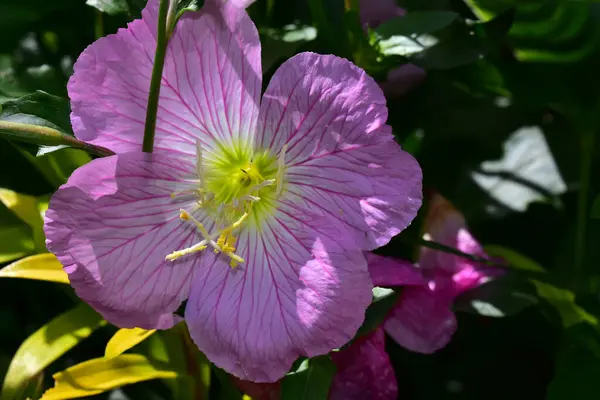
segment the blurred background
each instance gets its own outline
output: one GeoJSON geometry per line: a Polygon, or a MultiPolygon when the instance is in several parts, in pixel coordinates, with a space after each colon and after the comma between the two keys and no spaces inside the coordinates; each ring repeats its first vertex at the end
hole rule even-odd
{"type": "MultiPolygon", "coordinates": [[[[600,219],[599,131],[600,95],[600,3],[590,0],[309,0],[257,0],[247,10],[260,31],[265,85],[282,61],[301,51],[335,54],[350,59],[379,81],[388,99],[389,121],[400,144],[421,162],[426,192],[439,191],[465,215],[471,231],[492,256],[503,257],[510,265],[510,277],[464,295],[455,303],[459,328],[449,345],[431,356],[413,353],[388,340],[387,349],[395,369],[400,399],[597,399],[600,395],[600,219]],[[475,298],[493,307],[473,308],[475,298]]],[[[97,38],[110,34],[140,15],[144,0],[0,0],[0,118],[51,127],[71,135],[66,84],[78,55],[97,38]]],[[[107,342],[117,331],[84,306],[60,276],[38,272],[16,279],[9,273],[0,274],[0,378],[6,375],[1,399],[36,399],[53,384],[52,374],[84,361],[104,355],[107,342]]],[[[41,217],[50,196],[74,170],[94,157],[82,150],[29,144],[0,134],[0,267],[34,255],[46,263],[41,217]]],[[[242,398],[230,379],[193,352],[184,330],[154,334],[135,347],[135,352],[189,367],[194,364],[205,394],[219,399],[242,398]]],[[[150,380],[113,389],[85,398],[146,400],[202,398],[189,382],[150,380]]],[[[410,259],[420,244],[420,215],[412,226],[381,251],[388,255],[410,259]]]]}

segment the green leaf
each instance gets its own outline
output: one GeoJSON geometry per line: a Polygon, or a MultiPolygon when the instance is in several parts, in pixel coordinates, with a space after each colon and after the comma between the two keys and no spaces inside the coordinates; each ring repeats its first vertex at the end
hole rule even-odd
{"type": "Polygon", "coordinates": [[[307,360],[307,367],[300,369],[296,372],[286,375],[282,382],[282,389],[281,398],[287,400],[327,400],[332,380],[336,372],[335,364],[331,360],[328,355],[323,355],[307,360]]]}
{"type": "MultiPolygon", "coordinates": [[[[187,361],[183,341],[180,334],[180,329],[176,327],[173,329],[160,331],[150,336],[143,343],[141,352],[153,360],[162,363],[167,364],[174,370],[183,372],[187,372],[187,361]]],[[[177,378],[179,379],[167,379],[163,382],[171,389],[173,398],[183,400],[194,400],[196,388],[203,383],[195,379],[177,378]]],[[[204,396],[201,398],[208,398],[204,396]]]]}
{"type": "MultiPolygon", "coordinates": [[[[36,144],[40,146],[53,146],[55,150],[67,146],[85,150],[93,154],[104,156],[114,154],[109,150],[88,144],[75,138],[71,130],[69,118],[70,109],[67,100],[41,91],[36,92],[4,103],[0,112],[0,135],[12,140],[36,144]]],[[[42,153],[48,153],[47,149],[42,149],[42,153]]]]}
{"type": "Polygon", "coordinates": [[[402,16],[391,19],[380,25],[375,31],[381,38],[388,38],[394,36],[405,36],[409,37],[415,35],[419,35],[436,32],[448,26],[457,19],[458,14],[447,11],[415,11],[402,16]]]}
{"type": "Polygon", "coordinates": [[[19,398],[30,380],[33,379],[55,360],[86,338],[96,329],[106,324],[99,314],[85,304],[80,305],[55,318],[27,338],[17,351],[10,364],[0,395],[1,400],[9,400],[19,398]]]}
{"type": "MultiPolygon", "coordinates": [[[[589,313],[575,302],[575,294],[567,289],[560,288],[552,284],[535,279],[530,280],[535,286],[539,297],[542,298],[552,305],[560,315],[564,326],[567,328],[576,324],[583,322],[593,325],[597,325],[598,321],[596,317],[589,313]]],[[[486,252],[491,256],[497,256],[505,258],[510,264],[514,268],[532,271],[546,271],[543,267],[533,260],[515,251],[499,246],[485,246],[486,252]]]]}
{"type": "Polygon", "coordinates": [[[446,70],[473,63],[484,58],[485,50],[478,39],[474,37],[467,37],[440,42],[414,55],[411,60],[423,68],[430,70],[446,70]]]}
{"type": "Polygon", "coordinates": [[[591,218],[598,219],[600,219],[600,195],[598,196],[597,196],[592,206],[591,211],[591,218]]]}
{"type": "Polygon", "coordinates": [[[125,14],[129,13],[129,6],[125,0],[86,0],[86,4],[95,8],[104,13],[111,15],[125,14]]]}
{"type": "Polygon", "coordinates": [[[18,193],[7,189],[0,188],[0,202],[24,222],[31,227],[33,234],[33,241],[38,252],[46,252],[45,237],[43,230],[43,222],[40,202],[35,197],[18,193]]]}
{"type": "Polygon", "coordinates": [[[19,226],[0,226],[0,263],[5,263],[20,258],[33,252],[35,246],[32,237],[31,230],[24,225],[19,226]]]}
{"type": "Polygon", "coordinates": [[[1,269],[0,270],[0,278],[21,278],[69,284],[68,275],[64,272],[62,265],[53,254],[48,253],[44,253],[23,258],[1,269]]]}
{"type": "Polygon", "coordinates": [[[513,0],[464,0],[467,4],[481,20],[487,21],[512,8],[515,8],[515,19],[509,32],[509,42],[514,49],[516,58],[521,61],[565,63],[581,60],[597,48],[598,25],[591,11],[590,2],[580,1],[548,0],[532,0],[525,2],[521,2],[513,0]]]}
{"type": "Polygon", "coordinates": [[[23,194],[17,193],[8,189],[0,188],[0,201],[10,210],[33,229],[39,228],[43,223],[41,215],[38,208],[38,203],[35,197],[23,194]]]}
{"type": "Polygon", "coordinates": [[[374,299],[367,309],[365,315],[365,319],[362,325],[357,332],[357,336],[365,335],[379,327],[391,310],[396,304],[400,295],[400,289],[387,289],[376,287],[373,289],[374,299]]]}
{"type": "Polygon", "coordinates": [[[597,398],[598,393],[600,393],[600,360],[600,339],[597,331],[583,325],[577,325],[567,330],[566,335],[567,339],[557,359],[554,377],[547,389],[547,400],[585,400],[597,398]]]}
{"type": "Polygon", "coordinates": [[[514,315],[523,310],[539,303],[535,287],[530,283],[517,278],[509,274],[492,280],[476,288],[465,293],[457,298],[454,304],[455,309],[490,317],[502,317],[514,315]]]}
{"type": "Polygon", "coordinates": [[[120,355],[146,339],[157,331],[155,330],[147,330],[140,328],[125,329],[125,328],[117,331],[115,335],[109,340],[105,350],[105,358],[113,358],[120,355]]]}
{"type": "Polygon", "coordinates": [[[181,374],[160,363],[153,362],[144,356],[137,354],[123,354],[112,359],[100,358],[89,360],[76,365],[54,375],[55,386],[44,393],[41,400],[58,400],[71,399],[92,396],[126,385],[154,379],[171,379],[178,378],[181,374]]]}
{"type": "Polygon", "coordinates": [[[546,270],[543,267],[533,260],[515,251],[501,246],[493,245],[486,245],[485,248],[486,253],[490,256],[501,257],[508,261],[512,267],[519,269],[530,271],[534,271],[541,272],[546,270]]]}
{"type": "Polygon", "coordinates": [[[560,315],[564,327],[567,328],[582,322],[596,326],[598,323],[598,319],[593,315],[589,313],[575,302],[575,294],[569,290],[560,288],[544,282],[536,281],[532,281],[536,286],[539,296],[552,304],[560,315]]]}

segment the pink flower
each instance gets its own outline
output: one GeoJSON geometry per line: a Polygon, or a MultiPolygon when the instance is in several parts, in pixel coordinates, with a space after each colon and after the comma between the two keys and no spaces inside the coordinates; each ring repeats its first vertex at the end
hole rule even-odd
{"type": "Polygon", "coordinates": [[[394,400],[398,398],[398,388],[396,378],[389,357],[385,351],[385,335],[382,328],[378,328],[373,332],[365,336],[358,338],[346,348],[330,355],[337,368],[337,372],[332,382],[329,396],[329,400],[361,400],[365,399],[394,400]]]}
{"type": "Polygon", "coordinates": [[[385,94],[389,98],[396,98],[404,95],[421,84],[425,80],[427,73],[424,69],[413,64],[410,63],[401,65],[397,68],[390,70],[387,75],[386,80],[380,83],[380,85],[385,94]]]}
{"type": "Polygon", "coordinates": [[[114,150],[117,155],[96,160],[77,170],[53,197],[44,222],[48,248],[60,259],[77,294],[116,326],[167,329],[182,319],[175,312],[187,298],[184,316],[196,345],[212,362],[241,379],[269,382],[282,378],[298,355],[322,355],[352,339],[373,296],[364,252],[385,244],[411,222],[421,204],[421,171],[415,159],[395,144],[387,119],[386,101],[376,82],[349,61],[333,56],[302,52],[288,60],[276,72],[261,99],[260,43],[257,30],[245,11],[231,2],[207,1],[200,12],[186,14],[178,24],[167,51],[158,111],[154,154],[140,153],[155,44],[158,1],[150,0],[142,19],[90,45],[77,60],[68,88],[71,101],[73,130],[79,139],[114,150]]]}
{"type": "Polygon", "coordinates": [[[404,9],[397,5],[396,0],[360,0],[359,3],[360,17],[363,24],[368,26],[373,29],[378,27],[379,25],[388,20],[395,17],[403,16],[407,13],[404,9]]]}
{"type": "MultiPolygon", "coordinates": [[[[408,262],[372,254],[368,254],[369,270],[375,286],[404,286],[398,303],[387,319],[384,325],[386,332],[402,346],[413,351],[423,353],[432,353],[442,348],[449,342],[457,327],[455,316],[451,309],[452,303],[457,296],[482,284],[502,272],[468,259],[441,251],[423,248],[419,259],[420,269],[408,262]]],[[[464,218],[450,203],[437,193],[431,200],[430,207],[425,223],[425,235],[428,239],[457,249],[465,253],[482,257],[486,256],[482,248],[467,230],[464,218]]]]}
{"type": "MultiPolygon", "coordinates": [[[[397,399],[398,388],[393,368],[385,349],[385,335],[382,327],[373,332],[354,340],[351,344],[337,352],[332,352],[330,356],[337,369],[336,373],[332,381],[328,396],[329,400],[361,400],[366,399],[393,400],[397,399]]],[[[240,390],[256,400],[276,400],[281,399],[281,381],[274,383],[257,383],[233,378],[233,382],[240,390]]]]}

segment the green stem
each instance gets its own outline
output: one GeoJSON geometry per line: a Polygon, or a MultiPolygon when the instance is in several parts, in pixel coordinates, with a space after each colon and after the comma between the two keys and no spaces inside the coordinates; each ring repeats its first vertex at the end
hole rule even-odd
{"type": "Polygon", "coordinates": [[[104,31],[103,14],[101,11],[97,10],[95,12],[95,21],[94,26],[95,38],[98,39],[104,36],[104,31]]]}
{"type": "Polygon", "coordinates": [[[84,150],[91,154],[103,157],[113,155],[112,151],[99,146],[92,145],[81,141],[74,137],[63,133],[55,129],[48,127],[24,123],[5,121],[0,120],[0,136],[8,137],[6,139],[42,145],[51,146],[66,145],[75,148],[84,150]]]}
{"type": "Polygon", "coordinates": [[[142,149],[144,152],[151,153],[153,149],[159,98],[160,93],[162,76],[168,41],[167,36],[167,20],[169,12],[169,0],[160,0],[157,31],[157,42],[153,68],[152,72],[148,99],[143,142],[142,149]]]}
{"type": "Polygon", "coordinates": [[[574,256],[574,265],[576,278],[580,277],[584,268],[584,261],[586,249],[586,238],[588,214],[588,206],[590,182],[593,149],[594,145],[594,131],[587,130],[582,133],[581,140],[580,178],[580,188],[578,196],[578,203],[575,247],[574,256]]]}

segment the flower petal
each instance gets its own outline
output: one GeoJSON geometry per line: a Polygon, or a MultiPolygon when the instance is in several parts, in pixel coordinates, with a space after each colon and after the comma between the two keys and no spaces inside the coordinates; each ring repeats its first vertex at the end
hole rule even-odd
{"type": "Polygon", "coordinates": [[[411,262],[394,258],[381,256],[368,252],[366,254],[368,265],[369,273],[374,286],[387,287],[391,287],[408,285],[413,286],[421,286],[427,283],[423,277],[420,270],[414,266],[411,262]]]}
{"type": "MultiPolygon", "coordinates": [[[[195,143],[198,138],[207,149],[212,148],[216,141],[246,140],[255,129],[261,85],[260,44],[256,28],[244,10],[229,3],[210,2],[199,12],[185,14],[179,22],[169,44],[164,67],[157,119],[155,142],[155,152],[163,152],[195,154],[195,143]]],[[[156,43],[156,35],[158,0],[150,0],[142,15],[142,19],[131,22],[126,29],[121,29],[115,34],[100,39],[88,47],[77,60],[68,88],[72,109],[71,120],[75,134],[81,140],[108,148],[118,153],[141,150],[147,101],[156,43]]]]}
{"type": "Polygon", "coordinates": [[[165,256],[175,250],[189,246],[198,241],[195,230],[182,224],[178,217],[180,208],[190,204],[184,197],[171,198],[171,192],[185,188],[185,180],[194,173],[194,166],[181,159],[143,153],[128,153],[95,160],[76,170],[65,184],[52,197],[45,218],[45,230],[48,249],[55,254],[64,267],[78,296],[90,304],[110,322],[120,327],[169,328],[181,318],[172,315],[188,294],[197,258],[192,258],[175,263],[165,262],[165,256]]]}
{"type": "Polygon", "coordinates": [[[364,337],[356,339],[350,346],[338,352],[331,353],[331,357],[338,370],[332,382],[329,396],[329,400],[361,400],[365,399],[394,400],[398,397],[398,388],[396,378],[389,357],[385,351],[385,335],[383,329],[379,328],[372,333],[364,337]]]}
{"type": "Polygon", "coordinates": [[[394,309],[384,325],[386,332],[399,344],[412,351],[422,353],[432,353],[442,348],[449,342],[457,327],[455,315],[450,309],[451,303],[447,296],[439,295],[426,287],[408,287],[403,290],[398,304],[394,309]]]}
{"type": "Polygon", "coordinates": [[[392,70],[388,73],[386,81],[382,82],[380,86],[388,98],[401,97],[414,88],[422,83],[427,74],[425,70],[413,64],[408,63],[392,70]]]}
{"type": "Polygon", "coordinates": [[[325,56],[312,53],[301,53],[287,60],[275,73],[264,95],[261,106],[257,142],[259,148],[267,148],[276,153],[287,143],[286,164],[286,189],[294,195],[302,196],[311,208],[318,207],[345,225],[361,248],[369,250],[383,245],[410,224],[421,204],[421,170],[415,159],[394,142],[390,127],[385,124],[387,113],[384,96],[374,80],[348,61],[331,55],[325,56]]]}
{"type": "MultiPolygon", "coordinates": [[[[432,196],[427,214],[424,223],[424,229],[428,239],[459,250],[465,253],[480,257],[487,257],[482,247],[474,238],[467,229],[465,218],[456,208],[443,197],[437,193],[432,196]]],[[[429,270],[438,269],[445,271],[452,274],[457,273],[466,268],[473,268],[482,267],[481,263],[447,252],[426,248],[422,248],[419,261],[422,267],[429,270]]]]}
{"type": "Polygon", "coordinates": [[[372,298],[372,289],[364,256],[342,232],[334,221],[329,222],[325,215],[306,215],[293,204],[282,204],[275,214],[257,228],[249,227],[241,232],[238,239],[238,253],[247,261],[233,270],[218,258],[203,264],[197,273],[190,295],[185,315],[192,337],[199,348],[213,363],[239,378],[259,382],[272,382],[282,377],[299,355],[316,356],[342,346],[352,338],[363,321],[365,311],[372,298]]]}

